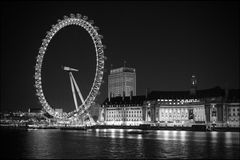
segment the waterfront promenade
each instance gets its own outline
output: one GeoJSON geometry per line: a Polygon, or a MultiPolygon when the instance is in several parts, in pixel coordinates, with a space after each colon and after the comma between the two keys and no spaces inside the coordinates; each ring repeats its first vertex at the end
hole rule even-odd
{"type": "Polygon", "coordinates": [[[131,129],[150,130],[168,130],[187,131],[210,131],[229,132],[240,132],[240,127],[213,127],[210,129],[209,129],[204,125],[193,125],[192,127],[188,127],[172,126],[174,127],[166,126],[152,126],[148,125],[138,126],[125,126],[107,125],[102,125],[84,126],[65,126],[49,125],[45,126],[31,125],[22,125],[18,126],[14,125],[0,125],[0,128],[3,129],[53,129],[72,130],[78,130],[97,129],[131,129]]]}

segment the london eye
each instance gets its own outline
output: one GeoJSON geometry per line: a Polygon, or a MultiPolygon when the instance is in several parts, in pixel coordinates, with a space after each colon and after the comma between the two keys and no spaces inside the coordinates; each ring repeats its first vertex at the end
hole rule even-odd
{"type": "Polygon", "coordinates": [[[100,87],[103,81],[104,65],[104,61],[105,57],[104,54],[104,50],[105,46],[102,44],[102,40],[103,36],[97,33],[99,29],[97,26],[93,26],[94,22],[93,20],[88,20],[88,16],[83,16],[79,13],[75,15],[71,13],[69,17],[65,15],[62,20],[58,20],[57,24],[53,25],[51,29],[47,33],[43,40],[36,59],[35,72],[35,84],[36,94],[44,110],[52,116],[59,119],[69,119],[78,117],[85,114],[89,114],[86,112],[93,103],[95,99],[98,94],[100,87]],[[94,80],[92,85],[90,91],[85,99],[83,98],[74,78],[71,72],[74,71],[79,71],[69,67],[63,67],[64,70],[69,72],[70,79],[74,98],[75,108],[73,111],[67,112],[69,113],[64,112],[60,114],[54,110],[48,102],[44,94],[42,83],[42,79],[41,75],[44,56],[47,50],[49,44],[56,33],[61,29],[70,25],[74,25],[79,26],[85,29],[91,37],[95,48],[96,58],[96,67],[94,80]],[[79,105],[76,102],[76,97],[74,89],[73,91],[74,85],[80,98],[83,104],[79,105]]]}

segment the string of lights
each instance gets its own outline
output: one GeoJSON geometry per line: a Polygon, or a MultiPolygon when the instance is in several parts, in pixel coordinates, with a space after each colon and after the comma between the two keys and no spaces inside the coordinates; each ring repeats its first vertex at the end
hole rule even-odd
{"type": "Polygon", "coordinates": [[[98,94],[102,81],[103,83],[104,64],[104,60],[106,59],[104,55],[104,49],[106,48],[102,43],[103,36],[99,34],[98,33],[99,28],[97,26],[93,26],[94,22],[93,20],[88,20],[88,16],[82,16],[82,15],[78,13],[75,15],[70,13],[70,17],[66,16],[63,17],[63,20],[59,20],[58,19],[57,24],[53,25],[49,32],[48,30],[46,36],[42,41],[42,42],[37,58],[35,68],[35,82],[36,94],[42,106],[48,113],[56,118],[62,119],[66,119],[75,117],[84,114],[87,109],[91,106],[95,99],[98,94]],[[84,101],[84,103],[79,106],[79,110],[75,110],[68,113],[64,112],[63,114],[59,114],[59,113],[54,111],[54,110],[47,101],[44,95],[43,88],[42,90],[41,73],[42,64],[44,57],[44,56],[47,50],[47,47],[54,35],[61,29],[70,25],[75,25],[79,26],[83,28],[88,32],[92,39],[94,44],[96,55],[96,69],[94,81],[92,85],[91,89],[87,97],[84,101]]]}

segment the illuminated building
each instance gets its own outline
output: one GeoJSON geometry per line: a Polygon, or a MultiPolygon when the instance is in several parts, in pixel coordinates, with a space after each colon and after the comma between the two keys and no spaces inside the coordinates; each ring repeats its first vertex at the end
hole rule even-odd
{"type": "Polygon", "coordinates": [[[240,103],[229,103],[227,104],[228,108],[228,111],[227,118],[228,116],[227,125],[231,127],[238,127],[240,126],[239,119],[239,113],[240,103]]]}
{"type": "Polygon", "coordinates": [[[114,69],[110,70],[110,74],[108,77],[108,98],[120,96],[125,96],[127,97],[131,95],[134,96],[136,95],[136,72],[134,68],[121,67],[121,68],[114,69]]]}
{"type": "Polygon", "coordinates": [[[113,70],[109,76],[109,89],[108,94],[109,98],[106,99],[102,105],[100,112],[100,117],[99,121],[107,125],[133,125],[148,124],[156,126],[175,126],[190,127],[193,125],[204,125],[212,127],[239,127],[239,109],[240,105],[239,90],[226,90],[216,87],[208,89],[200,90],[197,89],[197,79],[195,75],[192,74],[190,90],[186,91],[153,91],[145,96],[134,96],[126,97],[124,93],[123,80],[119,80],[122,75],[124,68],[113,70]]]}
{"type": "MultiPolygon", "coordinates": [[[[149,94],[147,103],[146,108],[146,113],[151,117],[145,120],[148,122],[155,123],[161,126],[190,126],[194,124],[205,124],[209,122],[214,122],[214,115],[207,114],[206,109],[212,112],[212,108],[213,104],[208,100],[214,100],[216,105],[216,98],[221,97],[222,93],[220,88],[211,88],[213,89],[200,90],[196,90],[195,95],[188,91],[153,91],[149,94]]],[[[219,117],[218,119],[215,119],[215,122],[220,121],[219,117]]]]}
{"type": "Polygon", "coordinates": [[[230,90],[229,91],[227,95],[226,104],[225,102],[226,112],[226,126],[233,127],[239,127],[240,125],[240,110],[239,112],[240,108],[240,99],[239,95],[240,91],[238,90],[232,90],[234,89],[230,90]]]}
{"type": "Polygon", "coordinates": [[[235,90],[233,93],[233,90],[229,90],[229,94],[227,96],[224,90],[218,87],[202,90],[196,90],[195,96],[188,91],[153,91],[148,94],[147,98],[144,96],[120,97],[116,97],[109,99],[107,98],[104,102],[101,109],[102,117],[101,121],[105,123],[103,124],[110,125],[130,125],[149,124],[157,126],[178,126],[189,127],[193,125],[202,125],[220,127],[239,127],[239,110],[240,106],[239,99],[239,90],[235,90]]]}
{"type": "Polygon", "coordinates": [[[143,123],[143,107],[142,107],[145,100],[145,96],[131,96],[129,97],[116,97],[109,99],[111,100],[107,99],[105,100],[102,106],[102,121],[104,121],[104,124],[109,125],[138,125],[143,123]]]}

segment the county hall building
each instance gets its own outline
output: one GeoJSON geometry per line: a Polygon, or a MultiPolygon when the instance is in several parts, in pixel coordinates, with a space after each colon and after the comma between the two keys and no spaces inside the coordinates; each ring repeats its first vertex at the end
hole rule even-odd
{"type": "Polygon", "coordinates": [[[132,90],[136,90],[136,74],[135,69],[126,69],[123,67],[115,70],[115,72],[111,72],[108,79],[111,85],[109,83],[108,98],[103,103],[100,112],[99,120],[101,124],[110,125],[131,125],[150,124],[156,126],[189,126],[201,124],[201,125],[223,127],[239,127],[239,110],[240,106],[239,93],[239,89],[233,90],[224,90],[218,87],[202,90],[197,90],[197,80],[194,74],[191,78],[191,88],[187,91],[153,91],[145,95],[136,96],[132,90]],[[129,78],[123,78],[130,73],[131,83],[126,83],[129,78]],[[117,74],[117,76],[112,76],[112,74],[117,74]],[[126,84],[130,85],[127,87],[124,85],[126,84]],[[115,81],[117,84],[113,85],[115,81]]]}

